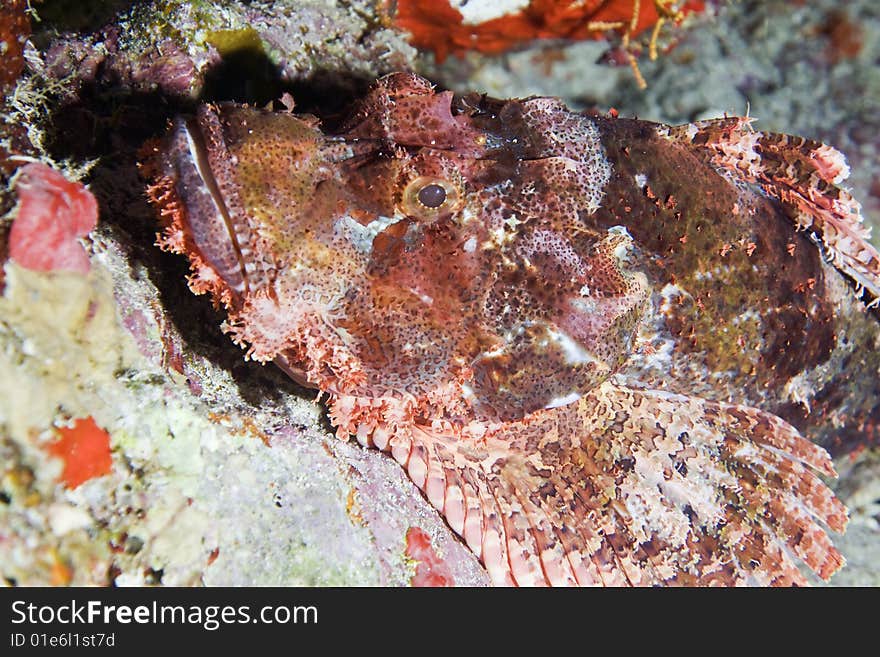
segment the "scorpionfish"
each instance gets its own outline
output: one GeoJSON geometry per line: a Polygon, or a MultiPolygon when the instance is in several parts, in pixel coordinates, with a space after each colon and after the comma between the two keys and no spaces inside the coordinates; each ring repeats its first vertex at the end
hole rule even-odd
{"type": "Polygon", "coordinates": [[[878,321],[870,307],[880,292],[880,256],[867,240],[858,203],[840,185],[849,171],[839,151],[807,139],[755,131],[747,118],[731,117],[676,126],[573,111],[548,96],[509,100],[439,91],[416,74],[398,73],[379,79],[339,127],[326,133],[317,117],[231,104],[203,104],[193,116],[177,118],[150,163],[151,195],[164,225],[158,245],[190,258],[192,291],[209,294],[228,314],[223,328],[251,359],[276,363],[298,382],[321,390],[338,435],[389,453],[483,564],[495,585],[785,585],[805,583],[807,567],[826,580],[844,564],[827,531],[843,532],[849,514],[821,477],[836,475],[827,450],[877,429],[878,321]]]}

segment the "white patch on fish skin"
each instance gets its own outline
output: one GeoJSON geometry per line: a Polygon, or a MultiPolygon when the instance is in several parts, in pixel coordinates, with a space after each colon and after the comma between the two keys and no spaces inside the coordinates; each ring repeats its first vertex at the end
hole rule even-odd
{"type": "Polygon", "coordinates": [[[547,402],[547,404],[543,407],[546,409],[550,409],[568,405],[578,400],[582,397],[581,393],[573,391],[566,395],[561,397],[556,397],[547,402]]]}
{"type": "Polygon", "coordinates": [[[370,254],[372,250],[372,243],[376,236],[388,227],[399,222],[403,217],[389,217],[381,216],[366,225],[361,224],[346,214],[339,218],[336,223],[336,231],[350,242],[359,253],[370,254]]]}
{"type": "Polygon", "coordinates": [[[794,403],[802,405],[809,416],[811,412],[810,400],[815,396],[815,389],[810,380],[807,372],[802,372],[787,381],[783,389],[784,395],[794,403]]]}
{"type": "Polygon", "coordinates": [[[566,359],[566,365],[576,366],[587,364],[596,364],[606,370],[608,366],[593,355],[567,334],[559,331],[548,330],[548,335],[561,349],[566,359]]]}

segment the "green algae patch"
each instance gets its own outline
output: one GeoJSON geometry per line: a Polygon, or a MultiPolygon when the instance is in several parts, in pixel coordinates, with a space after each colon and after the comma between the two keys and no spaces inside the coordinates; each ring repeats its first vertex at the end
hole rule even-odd
{"type": "Polygon", "coordinates": [[[208,31],[205,37],[205,42],[215,47],[222,56],[242,51],[250,51],[260,54],[264,53],[263,43],[258,32],[250,26],[239,29],[228,29],[208,31]]]}
{"type": "Polygon", "coordinates": [[[381,584],[375,564],[369,563],[331,563],[322,551],[320,546],[299,545],[291,548],[285,561],[280,562],[284,572],[278,573],[278,579],[291,585],[300,586],[377,586],[381,584]]]}

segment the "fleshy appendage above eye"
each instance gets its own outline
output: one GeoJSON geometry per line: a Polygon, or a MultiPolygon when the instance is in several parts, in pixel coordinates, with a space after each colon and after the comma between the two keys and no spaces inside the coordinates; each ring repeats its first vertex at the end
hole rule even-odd
{"type": "Polygon", "coordinates": [[[408,216],[428,218],[457,211],[461,205],[463,196],[461,185],[444,178],[433,176],[419,176],[408,183],[403,191],[400,210],[408,216]]]}

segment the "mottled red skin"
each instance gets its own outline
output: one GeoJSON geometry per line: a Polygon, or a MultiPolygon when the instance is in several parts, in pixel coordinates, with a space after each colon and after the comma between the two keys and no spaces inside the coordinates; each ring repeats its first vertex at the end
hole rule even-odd
{"type": "MultiPolygon", "coordinates": [[[[742,195],[692,146],[656,137],[656,124],[637,120],[594,117],[613,173],[605,189],[603,204],[595,214],[580,214],[585,229],[600,231],[623,224],[632,235],[656,291],[668,284],[694,284],[693,299],[668,309],[665,320],[677,354],[706,371],[702,380],[695,381],[692,368],[655,372],[639,370],[634,376],[643,381],[662,381],[664,386],[681,393],[698,389],[710,398],[750,403],[780,414],[825,446],[841,452],[863,442],[864,423],[880,420],[880,381],[871,373],[878,363],[869,351],[878,334],[877,322],[857,308],[841,310],[838,295],[826,289],[826,277],[840,274],[822,265],[820,251],[794,229],[785,208],[764,195],[742,195]],[[811,409],[787,400],[782,390],[793,376],[823,366],[842,353],[838,340],[841,334],[863,346],[863,357],[848,359],[847,366],[829,374],[815,395],[821,404],[811,409]],[[761,316],[757,326],[734,323],[734,319],[749,308],[761,316]],[[720,266],[729,270],[709,281],[696,281],[700,273],[720,266]],[[634,180],[641,171],[649,181],[643,190],[634,180]],[[845,406],[846,416],[834,415],[845,406]],[[727,334],[720,341],[719,329],[727,334]]],[[[463,134],[445,145],[460,153],[474,148],[461,145],[468,138],[463,124],[487,137],[490,148],[475,153],[495,161],[478,174],[485,178],[510,176],[527,184],[529,175],[520,163],[531,155],[522,149],[524,127],[516,122],[521,106],[517,101],[500,102],[474,97],[459,101],[458,107],[479,109],[470,121],[455,117],[456,131],[440,128],[425,120],[425,101],[409,100],[417,108],[408,115],[406,103],[396,100],[395,112],[401,124],[421,127],[425,135],[391,127],[396,142],[411,145],[426,145],[440,132],[447,139],[458,132],[463,134]]],[[[376,124],[383,111],[370,99],[350,130],[353,135],[379,138],[389,127],[376,124]]],[[[356,174],[375,182],[376,171],[365,165],[356,174]]],[[[449,97],[438,94],[427,101],[448,107],[449,97]]],[[[517,203],[515,188],[506,200],[512,207],[517,203]]],[[[582,250],[595,239],[585,234],[582,250]]]]}
{"type": "Polygon", "coordinates": [[[876,319],[858,308],[841,309],[839,296],[828,289],[828,277],[838,278],[841,274],[823,265],[819,250],[803,235],[795,232],[783,207],[760,195],[750,197],[754,214],[730,212],[740,200],[734,187],[719,184],[718,173],[685,148],[673,150],[669,144],[644,135],[651,125],[641,121],[598,118],[607,152],[615,171],[605,205],[594,215],[592,225],[601,228],[624,222],[645,255],[656,288],[668,283],[691,283],[693,299],[671,306],[665,317],[677,351],[691,363],[700,362],[709,373],[725,372],[723,380],[697,382],[685,372],[637,373],[645,383],[660,378],[671,390],[693,392],[697,383],[710,387],[703,393],[714,398],[753,404],[780,415],[825,446],[840,453],[864,441],[863,424],[871,418],[880,418],[880,381],[869,373],[878,364],[869,347],[879,334],[876,319]],[[841,354],[841,335],[863,346],[864,354],[829,374],[815,396],[823,402],[808,409],[787,399],[783,390],[791,377],[827,364],[841,354]],[[734,320],[749,307],[761,316],[757,326],[737,325],[734,320]],[[632,182],[635,171],[654,171],[649,188],[641,190],[632,182]],[[697,282],[697,273],[722,266],[729,271],[697,282]],[[842,422],[828,420],[841,407],[849,408],[842,422]],[[728,334],[720,341],[718,331],[728,334]]]}
{"type": "Polygon", "coordinates": [[[877,325],[847,281],[859,281],[869,302],[880,290],[880,256],[864,239],[856,202],[836,185],[847,173],[841,156],[827,146],[795,138],[751,132],[746,119],[725,119],[678,127],[574,113],[552,98],[497,101],[478,95],[455,98],[411,74],[382,78],[336,135],[324,135],[315,119],[232,106],[202,107],[194,119],[177,121],[163,150],[147,167],[156,182],[149,190],[166,223],[159,245],[190,257],[194,292],[209,292],[228,312],[227,330],[256,360],[273,360],[298,380],[325,391],[336,432],[390,452],[485,564],[494,582],[523,584],[804,583],[790,552],[826,579],[843,564],[819,523],[842,532],[847,512],[814,473],[834,474],[829,457],[772,412],[785,413],[815,440],[852,439],[877,413],[877,325]],[[835,268],[823,262],[812,239],[834,258],[835,268]]]}

